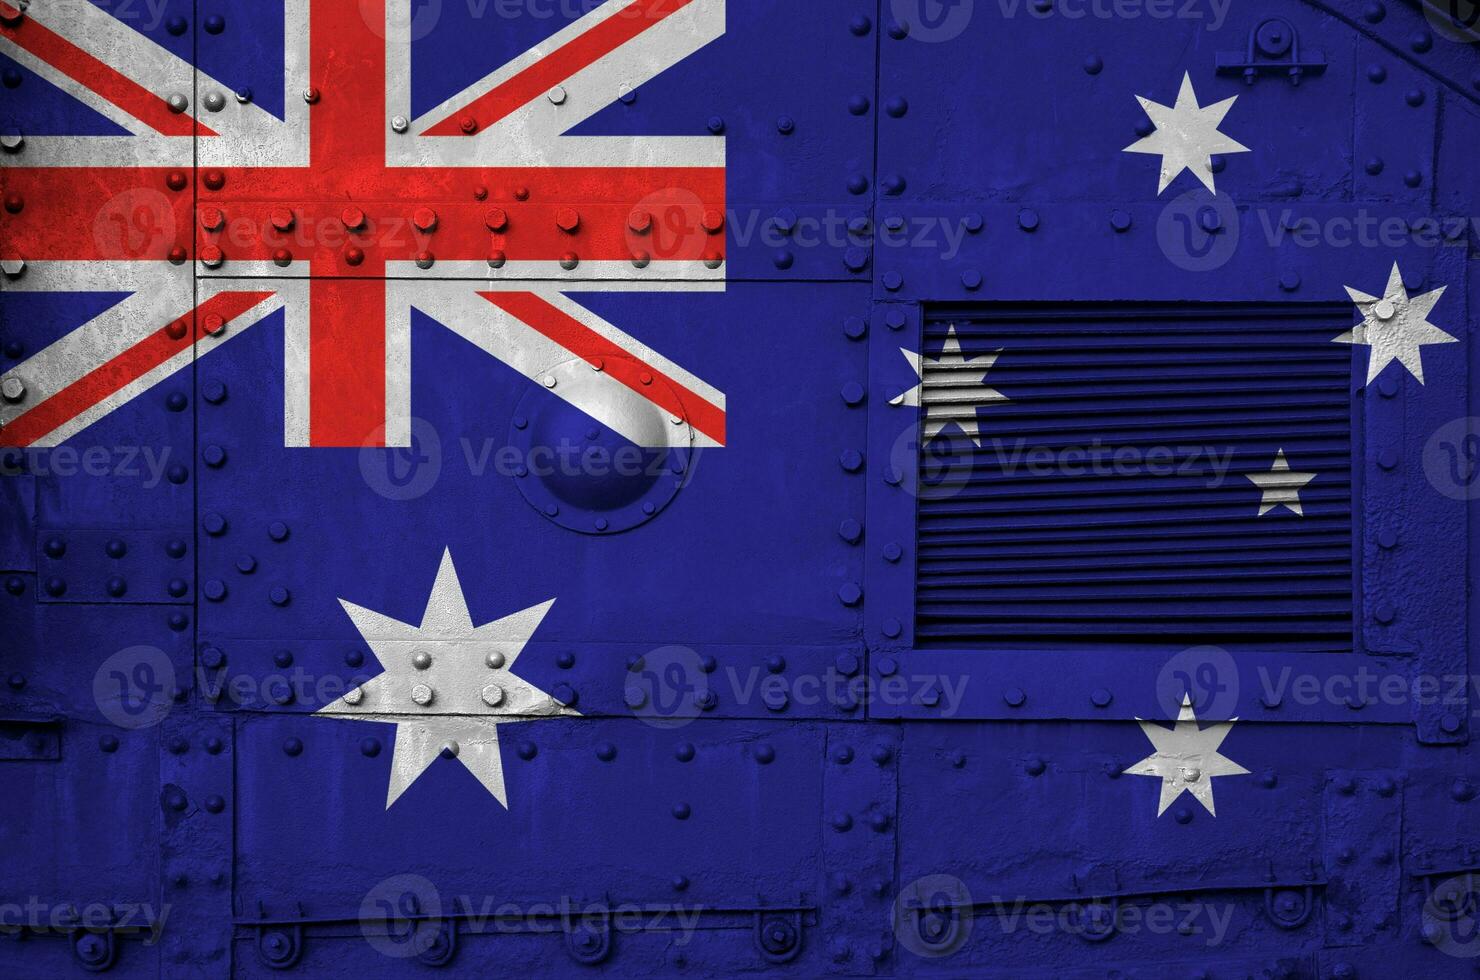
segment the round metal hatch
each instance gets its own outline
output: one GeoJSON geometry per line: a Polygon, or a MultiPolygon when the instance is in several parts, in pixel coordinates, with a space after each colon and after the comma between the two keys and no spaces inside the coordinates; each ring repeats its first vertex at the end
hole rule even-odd
{"type": "Polygon", "coordinates": [[[609,534],[628,530],[651,520],[674,498],[687,479],[691,467],[694,433],[680,400],[671,386],[635,362],[610,358],[576,359],[558,363],[534,375],[535,384],[520,400],[511,423],[509,442],[517,454],[511,474],[523,497],[546,518],[573,531],[590,534],[609,534]]]}

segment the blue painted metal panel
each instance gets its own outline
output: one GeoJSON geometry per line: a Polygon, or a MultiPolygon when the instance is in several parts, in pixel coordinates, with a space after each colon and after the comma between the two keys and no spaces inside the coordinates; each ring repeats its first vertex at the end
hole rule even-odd
{"type": "Polygon", "coordinates": [[[1479,765],[1471,745],[1471,521],[1480,457],[1471,379],[1480,50],[1466,4],[1356,0],[1275,3],[913,0],[273,0],[0,2],[0,976],[535,976],[1471,976],[1476,959],[1479,765]],[[1229,467],[1210,489],[1206,472],[1078,477],[1062,450],[1095,439],[1148,452],[1216,441],[1229,467]],[[1048,451],[1046,472],[1012,475],[989,449],[1048,451]]]}

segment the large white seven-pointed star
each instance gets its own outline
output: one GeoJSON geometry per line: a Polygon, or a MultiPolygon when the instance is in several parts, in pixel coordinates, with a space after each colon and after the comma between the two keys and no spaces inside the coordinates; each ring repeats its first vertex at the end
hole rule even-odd
{"type": "Polygon", "coordinates": [[[387,808],[445,751],[455,756],[503,806],[508,807],[497,726],[542,717],[579,714],[512,673],[515,661],[555,600],[548,601],[474,628],[449,551],[445,550],[420,626],[412,626],[340,599],[342,605],[385,671],[321,709],[317,714],[396,724],[396,737],[386,804],[387,808]]]}
{"type": "Polygon", "coordinates": [[[1303,510],[1299,495],[1300,490],[1318,475],[1312,472],[1291,471],[1282,447],[1277,453],[1270,470],[1266,472],[1245,474],[1245,478],[1261,490],[1261,498],[1258,516],[1263,516],[1278,507],[1284,507],[1299,516],[1303,516],[1303,510]]]}
{"type": "Polygon", "coordinates": [[[1155,750],[1151,755],[1125,770],[1126,773],[1162,778],[1158,817],[1185,791],[1190,793],[1215,817],[1212,779],[1218,776],[1247,774],[1248,770],[1220,754],[1218,750],[1237,718],[1211,725],[1203,730],[1199,728],[1189,696],[1185,695],[1177,720],[1172,729],[1136,718],[1155,750]]]}
{"type": "Polygon", "coordinates": [[[1421,352],[1422,345],[1454,342],[1458,339],[1425,319],[1445,290],[1444,286],[1418,296],[1409,297],[1396,261],[1382,297],[1374,297],[1348,286],[1346,290],[1364,318],[1362,323],[1333,339],[1337,342],[1368,345],[1371,349],[1366,382],[1371,383],[1390,362],[1397,360],[1422,384],[1424,380],[1421,352]]]}
{"type": "Polygon", "coordinates": [[[1188,72],[1184,76],[1174,106],[1169,107],[1140,96],[1135,97],[1157,129],[1126,148],[1122,152],[1156,154],[1162,157],[1158,189],[1158,196],[1184,170],[1191,170],[1210,192],[1216,193],[1211,165],[1211,155],[1248,152],[1248,148],[1217,130],[1237,96],[1200,108],[1188,72]]]}
{"type": "Polygon", "coordinates": [[[890,400],[890,405],[918,407],[921,403],[924,380],[924,362],[928,361],[934,371],[952,372],[941,385],[949,390],[934,398],[926,406],[926,416],[923,423],[922,447],[928,444],[948,426],[954,424],[980,449],[981,443],[976,409],[989,402],[1007,400],[1007,396],[984,384],[987,373],[995,363],[1000,349],[972,358],[963,355],[954,327],[950,325],[940,358],[925,358],[920,354],[900,347],[901,353],[921,380],[914,387],[890,400]]]}

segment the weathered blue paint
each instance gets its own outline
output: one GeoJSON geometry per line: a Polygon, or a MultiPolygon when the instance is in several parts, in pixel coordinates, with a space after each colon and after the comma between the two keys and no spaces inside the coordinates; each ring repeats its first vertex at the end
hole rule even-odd
{"type": "MultiPolygon", "coordinates": [[[[1471,387],[1480,47],[1447,34],[1439,8],[1395,0],[1094,3],[1069,0],[730,0],[726,36],[582,123],[579,135],[723,133],[727,141],[726,290],[688,293],[572,291],[571,298],[727,394],[726,446],[642,456],[657,474],[538,476],[526,467],[539,440],[626,444],[423,312],[412,315],[412,449],[284,449],[282,313],[48,451],[5,451],[0,577],[0,975],[11,977],[658,976],[1457,977],[1475,974],[1480,768],[1470,744],[1474,446],[1471,387]],[[1353,359],[1320,449],[1351,468],[1306,499],[1313,520],[1328,506],[1352,547],[1331,565],[1349,600],[1350,643],[1265,635],[1210,651],[1195,639],[975,635],[958,644],[918,629],[919,415],[889,402],[917,382],[900,350],[938,354],[946,322],[990,322],[1003,311],[1154,309],[1189,330],[1212,307],[1228,335],[1283,308],[1328,318],[1332,338],[1355,323],[1344,286],[1378,293],[1396,261],[1412,293],[1447,287],[1430,318],[1460,341],[1423,350],[1424,385],[1396,364],[1367,384],[1367,347],[1333,347],[1319,359],[1353,359]],[[506,809],[448,752],[387,809],[395,728],[313,714],[381,669],[340,601],[417,624],[444,551],[450,550],[475,625],[556,599],[517,663],[517,675],[581,714],[501,726],[506,809]],[[1205,104],[1238,96],[1221,129],[1251,149],[1216,162],[1216,196],[1185,173],[1158,197],[1155,158],[1121,152],[1149,129],[1135,95],[1171,105],[1185,71],[1205,104]],[[1125,773],[1153,751],[1136,718],[1169,725],[1186,693],[1204,724],[1237,717],[1220,751],[1250,772],[1216,779],[1217,817],[1183,794],[1158,817],[1158,781],[1125,773]]],[[[228,0],[94,3],[281,117],[282,5],[228,0]]],[[[411,106],[423,113],[595,5],[441,1],[415,7],[411,106]]],[[[99,295],[0,291],[0,366],[8,370],[101,310],[99,295]]],[[[3,58],[0,123],[30,134],[101,132],[113,124],[3,58]]],[[[1255,525],[1270,581],[1309,541],[1255,525]]],[[[1251,423],[1231,450],[1265,463],[1278,446],[1251,423]]],[[[1237,479],[1219,491],[1257,521],[1258,491],[1237,479]]],[[[984,329],[961,332],[971,355],[1008,344],[984,329]]],[[[1076,584],[1105,604],[1121,594],[1109,578],[1076,584]]],[[[1280,397],[1253,391],[1246,405],[1278,412],[1280,397]]],[[[996,386],[1020,401],[1005,361],[996,386]]]]}

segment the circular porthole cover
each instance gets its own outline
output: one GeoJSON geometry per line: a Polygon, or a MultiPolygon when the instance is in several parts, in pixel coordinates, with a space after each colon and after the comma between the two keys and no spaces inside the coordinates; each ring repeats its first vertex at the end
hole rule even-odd
{"type": "Polygon", "coordinates": [[[673,387],[633,362],[604,358],[566,360],[534,374],[534,383],[520,400],[511,421],[509,444],[514,450],[512,477],[528,503],[549,520],[571,530],[596,535],[617,533],[645,524],[669,504],[688,479],[693,461],[694,431],[673,387]]]}

